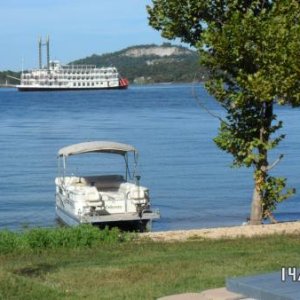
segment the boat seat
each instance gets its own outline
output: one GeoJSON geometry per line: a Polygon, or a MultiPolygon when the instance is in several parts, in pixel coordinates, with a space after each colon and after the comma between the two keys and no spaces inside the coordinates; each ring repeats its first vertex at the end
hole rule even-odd
{"type": "Polygon", "coordinates": [[[104,176],[92,176],[84,177],[84,179],[87,183],[88,184],[94,186],[99,190],[112,189],[118,190],[121,184],[125,182],[123,176],[119,175],[108,175],[104,176]]]}
{"type": "Polygon", "coordinates": [[[111,192],[111,189],[110,191],[106,193],[107,192],[99,192],[100,196],[101,194],[101,198],[103,201],[112,200],[122,200],[126,199],[126,197],[125,193],[116,191],[111,192]]]}

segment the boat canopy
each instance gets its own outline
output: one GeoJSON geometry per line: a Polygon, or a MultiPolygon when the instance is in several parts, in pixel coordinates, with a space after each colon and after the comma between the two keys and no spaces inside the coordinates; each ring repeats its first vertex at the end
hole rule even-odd
{"type": "Polygon", "coordinates": [[[58,153],[58,157],[67,157],[73,155],[87,153],[95,152],[108,153],[112,153],[117,154],[124,155],[128,152],[132,152],[137,153],[137,151],[133,146],[121,143],[114,142],[110,141],[90,141],[92,142],[87,142],[70,145],[60,149],[58,153]]]}

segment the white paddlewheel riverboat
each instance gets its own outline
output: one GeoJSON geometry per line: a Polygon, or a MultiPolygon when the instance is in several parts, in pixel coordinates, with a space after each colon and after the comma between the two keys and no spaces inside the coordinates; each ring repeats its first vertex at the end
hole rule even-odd
{"type": "Polygon", "coordinates": [[[106,141],[95,141],[76,144],[65,147],[59,150],[58,154],[59,164],[59,176],[55,178],[56,190],[56,213],[59,220],[68,225],[72,226],[84,223],[88,223],[102,227],[107,225],[112,226],[117,226],[142,230],[151,230],[152,220],[160,218],[159,211],[153,211],[151,207],[148,187],[147,188],[140,185],[140,176],[136,175],[137,161],[138,152],[132,145],[106,141]],[[125,162],[125,174],[93,175],[83,175],[77,174],[68,175],[67,164],[67,160],[70,156],[90,153],[94,153],[115,154],[123,157],[125,162]],[[134,165],[133,172],[130,172],[129,163],[129,154],[133,157],[134,165]]]}
{"type": "Polygon", "coordinates": [[[76,64],[66,65],[62,65],[58,60],[52,61],[50,59],[49,42],[49,37],[44,45],[40,38],[39,43],[39,68],[37,69],[22,72],[20,82],[20,84],[16,86],[19,91],[44,91],[67,90],[86,90],[109,89],[126,89],[128,86],[128,79],[122,78],[115,67],[96,67],[96,65],[80,65],[76,64]],[[42,66],[42,46],[47,45],[47,66],[42,66]]]}

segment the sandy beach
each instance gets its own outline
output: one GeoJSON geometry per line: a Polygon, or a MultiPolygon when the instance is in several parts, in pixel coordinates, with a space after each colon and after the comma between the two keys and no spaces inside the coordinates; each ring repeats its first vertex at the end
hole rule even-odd
{"type": "Polygon", "coordinates": [[[217,239],[226,238],[230,239],[238,237],[246,237],[263,236],[275,234],[300,234],[300,221],[295,222],[287,222],[274,224],[252,225],[247,225],[230,227],[214,228],[201,229],[183,230],[170,231],[158,232],[153,232],[141,233],[140,236],[141,237],[149,238],[155,241],[166,241],[170,242],[175,241],[185,241],[191,239],[217,239]]]}

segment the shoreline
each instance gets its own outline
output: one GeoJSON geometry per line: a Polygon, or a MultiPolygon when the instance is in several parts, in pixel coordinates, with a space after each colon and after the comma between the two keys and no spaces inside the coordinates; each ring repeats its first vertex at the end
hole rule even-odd
{"type": "Polygon", "coordinates": [[[182,230],[166,231],[152,232],[140,233],[139,236],[141,238],[149,238],[154,241],[172,242],[192,240],[201,239],[232,239],[240,237],[249,237],[266,236],[276,234],[300,234],[300,221],[294,221],[290,222],[285,222],[273,224],[251,225],[244,225],[228,227],[207,228],[197,229],[182,230]]]}

